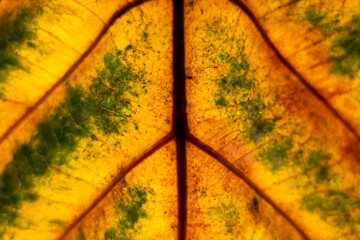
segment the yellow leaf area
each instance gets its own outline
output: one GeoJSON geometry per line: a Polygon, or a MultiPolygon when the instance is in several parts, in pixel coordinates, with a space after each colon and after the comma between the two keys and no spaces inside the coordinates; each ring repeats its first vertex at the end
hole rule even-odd
{"type": "MultiPolygon", "coordinates": [[[[170,132],[172,117],[172,72],[171,68],[172,36],[171,3],[152,1],[131,9],[118,19],[105,34],[99,43],[66,80],[44,98],[32,112],[28,114],[7,138],[1,143],[0,212],[0,236],[4,239],[47,239],[58,238],[89,206],[130,163],[135,161],[170,132]]],[[[29,88],[27,93],[33,93],[29,88]]]]}
{"type": "Polygon", "coordinates": [[[259,194],[279,208],[298,228],[300,232],[312,239],[358,239],[355,234],[360,231],[360,198],[358,174],[359,170],[359,143],[354,135],[326,104],[304,86],[302,82],[291,73],[273,53],[245,13],[231,2],[214,1],[192,1],[187,3],[185,11],[186,75],[192,77],[187,80],[187,112],[190,131],[193,135],[219,153],[224,157],[256,187],[259,194]]]}
{"type": "Polygon", "coordinates": [[[129,239],[161,239],[172,240],[176,239],[177,233],[177,188],[176,165],[176,155],[175,142],[173,140],[138,165],[118,183],[115,187],[82,221],[78,226],[67,235],[64,239],[74,239],[78,240],[93,239],[103,239],[108,240],[129,239]]]}
{"type": "Polygon", "coordinates": [[[255,1],[247,0],[246,3],[254,14],[272,41],[282,54],[308,82],[324,96],[330,103],[351,125],[359,135],[360,131],[360,80],[360,67],[360,41],[358,37],[360,30],[360,1],[330,1],[312,0],[308,1],[302,0],[273,0],[269,1],[265,0],[255,1]]]}
{"type": "Polygon", "coordinates": [[[107,23],[114,12],[129,3],[125,0],[117,1],[59,0],[25,0],[21,1],[5,0],[0,2],[0,58],[1,62],[0,69],[0,132],[1,136],[35,103],[50,89],[83,54],[91,45],[101,30],[107,23]]]}
{"type": "Polygon", "coordinates": [[[247,239],[257,240],[268,239],[302,239],[286,220],[281,216],[268,204],[241,180],[222,165],[216,160],[189,143],[187,147],[188,201],[188,233],[189,239],[247,239]]]}

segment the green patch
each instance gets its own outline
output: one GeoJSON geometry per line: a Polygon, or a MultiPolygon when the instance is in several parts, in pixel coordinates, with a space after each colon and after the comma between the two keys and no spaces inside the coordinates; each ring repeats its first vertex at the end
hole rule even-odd
{"type": "Polygon", "coordinates": [[[319,26],[319,25],[325,17],[327,15],[324,13],[319,12],[314,9],[307,9],[305,12],[305,14],[304,19],[308,21],[314,26],[319,26]]]}
{"type": "Polygon", "coordinates": [[[331,159],[331,155],[323,152],[324,151],[321,150],[317,151],[310,151],[308,158],[307,163],[309,167],[313,167],[319,165],[321,163],[325,163],[325,164],[331,159]]]}
{"type": "Polygon", "coordinates": [[[14,70],[24,69],[23,65],[21,64],[19,56],[15,52],[16,48],[24,46],[31,48],[35,48],[37,47],[34,41],[36,38],[36,32],[37,30],[35,22],[34,24],[34,19],[42,14],[43,12],[42,6],[34,1],[31,1],[31,4],[26,5],[19,9],[4,14],[0,16],[0,83],[5,82],[7,78],[8,72],[14,70]]]}
{"type": "Polygon", "coordinates": [[[107,240],[115,240],[120,239],[127,240],[131,240],[134,233],[140,229],[140,226],[137,224],[141,218],[145,218],[147,215],[143,207],[148,200],[148,194],[153,193],[152,190],[139,186],[135,187],[130,187],[126,195],[121,198],[117,204],[117,213],[122,216],[119,218],[116,226],[106,230],[104,237],[107,240]]]}
{"type": "Polygon", "coordinates": [[[144,72],[135,73],[127,63],[125,58],[126,54],[120,51],[114,51],[106,54],[104,58],[104,67],[98,71],[98,76],[93,78],[91,86],[89,88],[89,92],[84,102],[81,107],[85,108],[90,114],[93,119],[94,124],[102,131],[105,133],[118,133],[122,134],[127,131],[125,123],[127,123],[127,118],[131,117],[134,110],[131,101],[131,97],[139,97],[140,94],[146,93],[146,82],[144,79],[144,72]]]}
{"type": "Polygon", "coordinates": [[[77,240],[86,240],[86,237],[83,231],[80,231],[77,237],[77,240]]]}
{"type": "Polygon", "coordinates": [[[256,143],[257,142],[262,138],[266,136],[266,134],[272,132],[275,126],[275,122],[272,120],[265,120],[261,119],[257,121],[255,121],[253,122],[250,128],[247,132],[247,137],[251,140],[256,143]]]}
{"type": "MultiPolygon", "coordinates": [[[[46,119],[37,126],[37,133],[32,137],[31,141],[20,146],[15,152],[12,160],[6,167],[0,178],[1,183],[0,188],[0,208],[18,208],[23,201],[36,201],[36,195],[28,193],[35,187],[34,179],[45,175],[48,171],[50,166],[55,167],[66,163],[68,154],[74,151],[79,138],[87,136],[85,132],[80,128],[78,128],[76,124],[72,119],[67,110],[66,104],[62,103],[50,117],[46,119]]],[[[67,100],[73,96],[67,95],[67,100]]],[[[3,217],[0,222],[5,219],[3,217]]]]}
{"type": "Polygon", "coordinates": [[[330,223],[340,227],[350,226],[356,224],[360,224],[360,211],[359,213],[360,205],[360,199],[339,191],[328,191],[324,193],[319,192],[303,198],[302,203],[307,210],[311,212],[316,213],[324,220],[330,223]]]}
{"type": "Polygon", "coordinates": [[[354,14],[348,23],[340,24],[339,15],[340,14],[332,15],[317,9],[311,8],[306,10],[302,19],[309,22],[312,25],[320,30],[325,35],[333,35],[330,52],[330,61],[334,62],[332,70],[333,73],[343,76],[347,76],[351,78],[355,78],[360,69],[360,41],[359,37],[360,33],[360,14],[354,14]]]}
{"type": "Polygon", "coordinates": [[[317,170],[316,175],[316,179],[318,182],[322,182],[328,180],[329,175],[328,168],[326,167],[321,167],[317,170]]]}
{"type": "Polygon", "coordinates": [[[235,203],[222,203],[221,205],[207,213],[213,222],[215,218],[216,219],[222,223],[224,224],[226,231],[227,234],[230,234],[235,236],[239,235],[235,232],[234,231],[239,223],[240,216],[240,212],[238,208],[233,204],[235,203]]]}
{"type": "Polygon", "coordinates": [[[240,48],[236,57],[232,57],[227,53],[223,53],[216,59],[214,61],[229,65],[229,70],[226,75],[221,76],[216,82],[218,89],[215,95],[215,104],[218,106],[225,106],[232,105],[236,106],[236,110],[232,109],[226,111],[232,122],[237,123],[237,122],[245,128],[244,137],[256,143],[265,137],[269,133],[273,131],[275,127],[275,123],[277,119],[265,119],[264,116],[266,109],[270,107],[270,103],[266,105],[261,94],[257,92],[255,74],[256,70],[252,69],[242,48],[244,43],[243,40],[238,40],[237,43],[239,48],[240,48]]]}
{"type": "Polygon", "coordinates": [[[143,41],[147,42],[146,41],[148,40],[148,36],[149,36],[147,32],[143,32],[143,37],[142,35],[143,41]]]}
{"type": "Polygon", "coordinates": [[[272,132],[275,127],[275,123],[277,119],[264,119],[263,115],[269,106],[266,106],[259,93],[258,93],[257,97],[251,101],[247,102],[243,107],[243,111],[246,118],[245,124],[244,124],[247,130],[245,136],[250,140],[256,143],[268,134],[272,132]]]}
{"type": "Polygon", "coordinates": [[[128,131],[127,122],[133,111],[130,97],[137,97],[144,92],[145,83],[143,74],[135,74],[127,63],[124,55],[119,51],[114,51],[106,54],[104,58],[104,67],[98,71],[98,75],[91,78],[91,85],[86,89],[79,87],[69,87],[64,101],[56,108],[52,114],[37,125],[35,134],[28,143],[24,143],[15,151],[12,161],[8,163],[0,178],[0,211],[2,215],[0,223],[15,224],[14,219],[17,214],[17,210],[24,201],[31,202],[37,200],[37,195],[31,192],[35,186],[36,178],[45,176],[49,171],[50,167],[54,168],[69,163],[71,154],[76,152],[77,144],[80,139],[88,137],[94,140],[98,139],[92,132],[100,131],[103,135],[122,134],[128,131]]]}
{"type": "Polygon", "coordinates": [[[224,106],[228,105],[228,104],[224,96],[220,96],[216,99],[215,100],[215,104],[219,106],[224,106]]]}
{"type": "Polygon", "coordinates": [[[306,10],[302,19],[300,20],[305,21],[307,21],[313,26],[320,29],[324,34],[331,34],[333,31],[338,30],[339,19],[339,15],[329,16],[326,12],[322,12],[321,10],[313,8],[311,8],[306,10]]]}
{"type": "Polygon", "coordinates": [[[221,21],[220,19],[216,19],[216,20],[209,22],[206,23],[206,31],[208,36],[211,37],[215,37],[217,36],[219,32],[224,32],[225,30],[221,25],[221,21]]]}
{"type": "Polygon", "coordinates": [[[263,161],[265,164],[270,165],[272,170],[274,171],[278,170],[282,167],[287,165],[291,162],[294,162],[294,160],[297,160],[296,155],[291,152],[291,151],[293,147],[293,140],[288,138],[284,138],[284,139],[277,141],[272,142],[266,149],[260,152],[257,156],[257,160],[259,161],[263,161]]]}
{"type": "Polygon", "coordinates": [[[62,227],[66,226],[66,223],[63,221],[59,219],[53,219],[48,222],[51,224],[56,225],[62,227]]]}
{"type": "MultiPolygon", "coordinates": [[[[255,81],[254,74],[255,70],[250,70],[250,65],[245,56],[241,50],[240,55],[240,60],[235,57],[230,58],[230,68],[228,73],[224,76],[216,81],[217,85],[221,88],[222,92],[235,94],[245,90],[251,90],[255,85],[255,81]]],[[[220,55],[220,60],[223,61],[224,55],[220,55]]]]}
{"type": "Polygon", "coordinates": [[[343,177],[335,176],[336,177],[331,177],[333,178],[329,179],[329,184],[331,189],[333,189],[337,190],[341,189],[341,185],[344,179],[343,177]]]}
{"type": "Polygon", "coordinates": [[[132,49],[133,48],[132,45],[131,46],[130,44],[126,46],[125,51],[125,52],[132,49]]]}
{"type": "Polygon", "coordinates": [[[341,27],[332,44],[331,55],[330,59],[335,62],[332,72],[340,75],[347,76],[354,79],[360,69],[360,37],[359,39],[360,31],[360,15],[353,15],[351,22],[341,27]]]}

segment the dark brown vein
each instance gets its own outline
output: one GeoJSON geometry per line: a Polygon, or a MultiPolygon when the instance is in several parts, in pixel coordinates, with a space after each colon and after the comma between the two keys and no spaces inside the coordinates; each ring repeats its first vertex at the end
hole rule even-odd
{"type": "Polygon", "coordinates": [[[268,16],[267,15],[279,10],[283,8],[288,7],[297,3],[301,1],[302,0],[292,0],[294,1],[289,1],[289,2],[279,6],[274,9],[270,10],[270,11],[265,13],[263,16],[264,17],[268,16]]]}
{"type": "Polygon", "coordinates": [[[174,103],[173,108],[173,120],[174,118],[173,126],[176,136],[177,166],[178,196],[178,240],[186,240],[187,210],[187,188],[186,157],[185,134],[187,127],[186,113],[185,78],[185,71],[184,34],[184,4],[183,0],[173,0],[173,15],[174,19],[173,26],[173,65],[174,87],[174,92],[173,99],[174,103]]]}

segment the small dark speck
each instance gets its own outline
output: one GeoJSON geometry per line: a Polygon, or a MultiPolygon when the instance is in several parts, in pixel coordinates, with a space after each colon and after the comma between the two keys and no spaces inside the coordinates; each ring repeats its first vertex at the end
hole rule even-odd
{"type": "Polygon", "coordinates": [[[187,76],[188,79],[192,79],[192,76],[187,76]]]}
{"type": "Polygon", "coordinates": [[[257,199],[257,198],[254,197],[252,200],[252,203],[254,207],[254,210],[257,212],[259,212],[259,203],[257,199]]]}

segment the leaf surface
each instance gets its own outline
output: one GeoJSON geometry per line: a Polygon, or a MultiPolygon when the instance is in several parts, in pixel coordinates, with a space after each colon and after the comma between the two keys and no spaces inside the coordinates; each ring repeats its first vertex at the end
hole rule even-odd
{"type": "Polygon", "coordinates": [[[149,1],[29,0],[15,1],[5,0],[0,2],[0,153],[0,239],[13,239],[218,239],[357,239],[360,228],[359,156],[360,148],[358,85],[359,73],[359,30],[358,3],[347,1],[328,3],[323,1],[251,0],[201,0],[149,1]]]}

